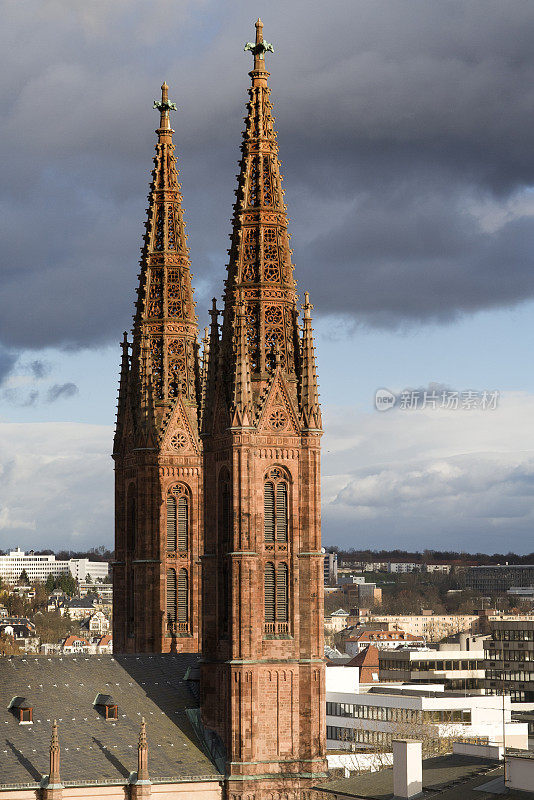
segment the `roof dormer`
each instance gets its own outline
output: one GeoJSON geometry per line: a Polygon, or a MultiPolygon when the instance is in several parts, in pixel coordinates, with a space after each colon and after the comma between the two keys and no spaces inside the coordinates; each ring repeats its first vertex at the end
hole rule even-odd
{"type": "Polygon", "coordinates": [[[33,706],[27,701],[25,697],[19,696],[14,696],[10,702],[8,708],[19,722],[19,724],[33,724],[33,706]]]}
{"type": "Polygon", "coordinates": [[[102,716],[107,720],[118,720],[118,706],[111,695],[100,693],[98,693],[94,701],[93,705],[102,716]]]}

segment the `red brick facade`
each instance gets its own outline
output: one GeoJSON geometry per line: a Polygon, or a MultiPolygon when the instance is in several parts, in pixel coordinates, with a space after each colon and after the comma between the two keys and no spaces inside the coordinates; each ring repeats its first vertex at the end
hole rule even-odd
{"type": "Polygon", "coordinates": [[[287,798],[302,798],[314,778],[325,771],[325,697],[323,647],[323,561],[320,538],[320,447],[321,425],[310,314],[311,307],[306,296],[302,330],[297,323],[297,302],[274,127],[264,57],[267,46],[258,21],[254,60],[226,286],[221,337],[218,330],[216,308],[212,313],[206,398],[203,420],[205,495],[205,552],[203,558],[203,625],[201,687],[203,723],[219,733],[227,750],[228,798],[266,798],[283,789],[287,798]]]}
{"type": "Polygon", "coordinates": [[[169,112],[175,106],[168,101],[168,86],[162,85],[162,101],[155,104],[161,114],[141,266],[140,279],[131,350],[125,333],[114,449],[116,484],[116,531],[113,573],[114,595],[113,635],[115,652],[199,652],[200,582],[199,558],[202,548],[202,466],[199,433],[200,389],[197,332],[188,256],[169,112]]]}

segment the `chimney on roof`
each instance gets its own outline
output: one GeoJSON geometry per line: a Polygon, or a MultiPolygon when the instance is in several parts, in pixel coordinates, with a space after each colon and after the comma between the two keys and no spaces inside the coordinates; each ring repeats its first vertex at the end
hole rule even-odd
{"type": "Polygon", "coordinates": [[[148,766],[148,747],[146,733],[146,725],[144,717],[142,719],[140,733],[138,743],[138,766],[137,773],[133,773],[130,780],[131,786],[131,800],[142,800],[151,796],[151,783],[149,779],[148,766]]]}
{"type": "Polygon", "coordinates": [[[393,786],[395,798],[402,798],[405,800],[416,796],[422,793],[422,742],[408,739],[394,739],[392,743],[393,745],[393,786]]]}
{"type": "Polygon", "coordinates": [[[43,780],[43,800],[62,800],[63,787],[60,776],[60,751],[57,721],[54,720],[52,731],[52,735],[49,752],[50,764],[49,775],[43,780]]]}

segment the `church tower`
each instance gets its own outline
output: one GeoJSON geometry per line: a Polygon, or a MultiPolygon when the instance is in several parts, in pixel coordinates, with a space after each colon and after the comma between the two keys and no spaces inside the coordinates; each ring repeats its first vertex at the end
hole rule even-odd
{"type": "Polygon", "coordinates": [[[113,567],[114,599],[113,639],[115,652],[199,652],[200,556],[202,545],[202,469],[200,437],[200,379],[197,328],[189,259],[169,113],[177,107],[168,100],[168,86],[163,83],[161,101],[154,102],[160,117],[142,258],[132,344],[124,334],[116,430],[114,443],[116,510],[115,561],[113,567]]]}
{"type": "Polygon", "coordinates": [[[288,798],[306,797],[306,791],[325,769],[325,700],[323,646],[323,560],[320,537],[320,445],[321,429],[310,304],[306,293],[300,325],[276,139],[264,55],[274,48],[263,40],[263,24],[257,20],[255,42],[245,45],[254,58],[231,240],[221,331],[215,300],[203,371],[205,383],[202,429],[205,489],[205,548],[203,558],[203,596],[201,698],[203,723],[220,735],[226,750],[228,798],[262,800],[283,789],[288,798]]]}

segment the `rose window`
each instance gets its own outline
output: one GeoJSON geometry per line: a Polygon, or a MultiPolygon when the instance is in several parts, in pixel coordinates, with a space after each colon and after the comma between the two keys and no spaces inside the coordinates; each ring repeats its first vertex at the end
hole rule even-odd
{"type": "Polygon", "coordinates": [[[173,448],[178,450],[182,449],[186,446],[187,442],[187,438],[185,434],[181,432],[174,434],[171,438],[170,443],[173,448]]]}
{"type": "Polygon", "coordinates": [[[276,430],[281,430],[286,426],[287,422],[287,415],[283,409],[276,409],[269,415],[269,425],[276,430]]]}

